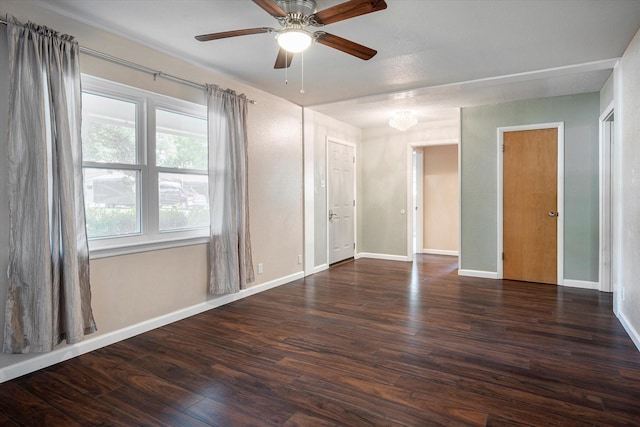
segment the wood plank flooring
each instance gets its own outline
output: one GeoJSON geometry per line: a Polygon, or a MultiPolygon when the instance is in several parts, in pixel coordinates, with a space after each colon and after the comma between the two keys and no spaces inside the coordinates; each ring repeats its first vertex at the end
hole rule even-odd
{"type": "Polygon", "coordinates": [[[339,265],[329,270],[155,330],[0,385],[0,426],[369,426],[420,426],[443,425],[497,426],[605,426],[640,425],[640,354],[612,312],[612,294],[530,283],[488,280],[457,276],[456,258],[424,255],[412,263],[361,259],[339,265]]]}

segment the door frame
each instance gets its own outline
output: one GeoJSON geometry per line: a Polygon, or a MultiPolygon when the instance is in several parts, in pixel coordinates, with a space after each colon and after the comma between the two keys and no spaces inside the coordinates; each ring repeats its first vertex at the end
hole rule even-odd
{"type": "Polygon", "coordinates": [[[413,241],[413,234],[415,234],[415,244],[413,248],[413,253],[422,253],[424,248],[423,242],[424,216],[424,192],[423,188],[424,162],[424,151],[420,149],[421,147],[413,147],[412,152],[412,157],[414,161],[412,164],[412,182],[414,186],[412,193],[412,209],[407,212],[412,212],[412,219],[414,228],[411,237],[413,241]],[[415,200],[413,195],[415,192],[415,200]]]}
{"type": "Polygon", "coordinates": [[[546,129],[553,128],[557,128],[557,210],[558,214],[557,233],[557,285],[562,287],[564,280],[564,193],[564,122],[553,122],[527,125],[503,127],[497,128],[497,145],[496,149],[497,153],[497,251],[496,255],[497,265],[497,279],[503,279],[503,260],[502,258],[503,248],[503,153],[502,149],[505,132],[546,129]]]}
{"type": "Polygon", "coordinates": [[[325,156],[326,160],[325,165],[325,174],[326,178],[325,193],[325,213],[326,235],[326,262],[328,267],[330,264],[330,250],[331,252],[330,241],[329,206],[331,182],[330,181],[330,154],[329,149],[330,143],[334,143],[351,147],[353,148],[354,163],[353,164],[353,195],[355,203],[353,214],[354,249],[353,253],[356,258],[358,246],[357,239],[357,210],[358,206],[357,197],[357,151],[357,145],[354,143],[329,136],[327,136],[325,142],[325,156]]]}
{"type": "MultiPolygon", "coordinates": [[[[407,242],[406,240],[407,254],[406,261],[410,262],[414,260],[413,245],[413,223],[412,216],[407,214],[414,209],[413,204],[414,178],[413,163],[413,152],[416,148],[425,147],[451,145],[456,145],[458,154],[458,185],[460,189],[461,163],[461,148],[459,143],[459,139],[444,139],[436,142],[409,143],[407,146],[407,186],[406,209],[403,209],[407,219],[407,242]]],[[[459,202],[459,221],[458,226],[459,228],[461,223],[460,206],[459,202]]],[[[460,202],[461,199],[461,193],[459,191],[458,198],[460,202]]],[[[460,248],[458,248],[458,255],[460,252],[460,248]]]]}
{"type": "Polygon", "coordinates": [[[599,117],[599,133],[600,137],[599,146],[599,209],[599,289],[603,292],[615,292],[615,281],[612,276],[613,247],[612,224],[613,215],[611,202],[613,195],[613,172],[612,168],[613,152],[613,147],[612,140],[615,144],[615,135],[611,133],[605,124],[610,121],[610,117],[614,114],[614,103],[612,100],[599,117]]]}

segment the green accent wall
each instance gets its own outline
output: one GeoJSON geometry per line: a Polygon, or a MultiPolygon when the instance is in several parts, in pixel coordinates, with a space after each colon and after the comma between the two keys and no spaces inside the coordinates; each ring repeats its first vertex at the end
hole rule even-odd
{"type": "Polygon", "coordinates": [[[365,137],[367,141],[359,147],[357,167],[358,167],[358,182],[357,207],[359,219],[358,223],[357,244],[359,252],[403,256],[407,256],[407,215],[400,212],[407,207],[407,142],[403,140],[398,140],[391,136],[384,134],[376,137],[369,135],[365,137]]]}
{"type": "Polygon", "coordinates": [[[584,94],[529,100],[461,109],[461,269],[491,272],[497,272],[497,128],[502,127],[558,122],[564,122],[565,137],[564,192],[564,209],[560,209],[564,216],[564,279],[598,282],[599,244],[599,151],[598,146],[599,92],[584,94]]]}

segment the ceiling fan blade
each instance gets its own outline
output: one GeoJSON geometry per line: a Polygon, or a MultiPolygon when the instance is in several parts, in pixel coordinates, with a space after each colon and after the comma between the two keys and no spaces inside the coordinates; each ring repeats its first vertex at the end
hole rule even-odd
{"type": "Polygon", "coordinates": [[[290,67],[292,61],[293,55],[293,53],[289,52],[282,48],[280,48],[277,55],[276,61],[274,67],[274,69],[279,69],[286,68],[290,67]]]}
{"type": "Polygon", "coordinates": [[[232,37],[263,33],[269,33],[274,31],[274,28],[266,27],[261,27],[259,28],[254,28],[213,33],[209,34],[199,35],[194,38],[199,41],[206,41],[215,40],[232,37]]]}
{"type": "Polygon", "coordinates": [[[366,14],[386,9],[388,4],[383,0],[350,0],[311,15],[311,22],[320,26],[329,24],[366,14]]]}
{"type": "Polygon", "coordinates": [[[314,34],[315,40],[319,43],[365,60],[368,60],[377,54],[377,51],[349,40],[325,32],[319,31],[314,34]]]}
{"type": "Polygon", "coordinates": [[[264,10],[271,15],[275,17],[286,17],[287,13],[283,10],[272,0],[252,0],[253,2],[264,10]]]}

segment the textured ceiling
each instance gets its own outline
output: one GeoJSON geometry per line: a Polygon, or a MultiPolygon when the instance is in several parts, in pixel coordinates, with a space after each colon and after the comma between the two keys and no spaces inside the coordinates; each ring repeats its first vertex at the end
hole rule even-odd
{"type": "MultiPolygon", "coordinates": [[[[441,115],[437,111],[462,106],[599,90],[614,64],[640,26],[640,0],[388,0],[386,10],[327,25],[321,29],[378,50],[378,54],[368,62],[316,43],[304,53],[304,74],[302,56],[297,54],[289,71],[272,69],[278,48],[273,34],[260,34],[206,42],[194,41],[197,34],[256,27],[279,27],[278,22],[249,0],[37,0],[39,4],[62,14],[111,31],[212,69],[266,91],[361,127],[382,126],[392,111],[406,107],[413,109],[424,119],[441,115]]],[[[317,0],[319,11],[342,2],[332,0],[317,0]]]]}

